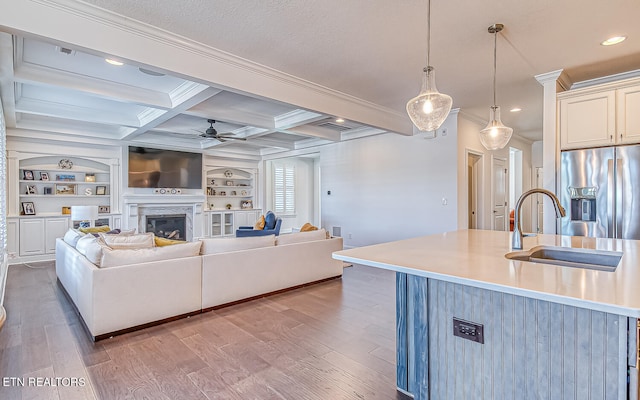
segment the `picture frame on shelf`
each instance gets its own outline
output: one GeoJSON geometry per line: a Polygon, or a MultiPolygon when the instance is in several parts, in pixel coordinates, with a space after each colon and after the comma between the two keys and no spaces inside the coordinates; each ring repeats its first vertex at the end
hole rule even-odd
{"type": "Polygon", "coordinates": [[[43,194],[46,195],[52,195],[53,193],[53,188],[50,186],[48,186],[43,188],[43,194]]]}
{"type": "Polygon", "coordinates": [[[106,195],[106,186],[96,186],[96,195],[106,195]]]}
{"type": "Polygon", "coordinates": [[[241,205],[241,209],[251,209],[253,208],[253,204],[252,200],[242,200],[241,205]]]}
{"type": "Polygon", "coordinates": [[[233,186],[234,184],[234,182],[232,181],[226,181],[226,186],[233,186]]]}
{"type": "Polygon", "coordinates": [[[230,195],[232,196],[236,196],[237,194],[237,192],[235,191],[231,191],[230,195]]]}
{"type": "Polygon", "coordinates": [[[24,170],[23,173],[23,179],[26,180],[34,180],[34,172],[31,170],[24,170]]]}
{"type": "Polygon", "coordinates": [[[69,206],[62,206],[61,214],[66,215],[71,214],[71,207],[69,206]]]}
{"type": "Polygon", "coordinates": [[[21,203],[22,209],[22,213],[25,215],[36,215],[35,207],[33,202],[23,202],[21,203]]]}
{"type": "Polygon", "coordinates": [[[98,213],[110,213],[110,206],[98,206],[98,213]]]}
{"type": "Polygon", "coordinates": [[[35,185],[27,185],[26,188],[26,194],[29,195],[33,195],[37,194],[37,189],[35,185]]]}
{"type": "Polygon", "coordinates": [[[76,193],[76,185],[60,184],[56,184],[56,195],[75,195],[76,193]]]}
{"type": "Polygon", "coordinates": [[[75,181],[75,175],[71,174],[57,174],[56,177],[56,181],[75,181]]]}
{"type": "Polygon", "coordinates": [[[85,176],[85,182],[96,182],[96,177],[94,173],[86,173],[85,176]]]}
{"type": "Polygon", "coordinates": [[[40,180],[43,181],[49,181],[49,176],[48,172],[40,172],[40,180]]]}

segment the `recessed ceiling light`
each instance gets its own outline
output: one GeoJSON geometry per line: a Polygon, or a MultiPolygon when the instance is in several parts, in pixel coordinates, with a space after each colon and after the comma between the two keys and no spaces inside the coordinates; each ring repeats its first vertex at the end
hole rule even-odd
{"type": "Polygon", "coordinates": [[[606,39],[605,41],[601,42],[601,45],[606,46],[614,45],[623,42],[626,38],[626,36],[616,36],[606,39]]]}
{"type": "Polygon", "coordinates": [[[337,118],[335,121],[338,123],[343,123],[346,121],[342,118],[337,118]]]}
{"type": "Polygon", "coordinates": [[[517,112],[522,111],[522,109],[518,107],[513,107],[515,108],[510,109],[510,112],[517,112]]]}
{"type": "Polygon", "coordinates": [[[125,65],[121,62],[116,60],[110,59],[106,58],[108,59],[105,59],[106,62],[112,65],[119,66],[125,65]]]}

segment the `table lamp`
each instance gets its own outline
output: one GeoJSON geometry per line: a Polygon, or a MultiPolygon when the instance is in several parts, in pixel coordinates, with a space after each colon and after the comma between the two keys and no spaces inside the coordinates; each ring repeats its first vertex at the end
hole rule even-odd
{"type": "Polygon", "coordinates": [[[93,227],[95,221],[98,217],[98,206],[71,206],[71,221],[79,221],[79,227],[84,228],[93,227]]]}

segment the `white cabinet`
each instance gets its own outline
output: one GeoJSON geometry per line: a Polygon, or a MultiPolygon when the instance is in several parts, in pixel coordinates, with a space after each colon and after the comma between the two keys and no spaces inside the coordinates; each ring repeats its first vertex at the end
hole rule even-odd
{"type": "Polygon", "coordinates": [[[210,212],[210,221],[209,225],[210,231],[210,235],[208,236],[214,237],[233,236],[235,235],[234,216],[234,211],[228,211],[224,212],[222,211],[210,212]]]}
{"type": "Polygon", "coordinates": [[[19,228],[19,252],[20,256],[40,255],[45,254],[45,222],[44,218],[25,218],[20,219],[19,228]]]}
{"type": "Polygon", "coordinates": [[[253,227],[257,221],[261,214],[261,210],[257,209],[249,210],[235,211],[235,219],[234,217],[235,224],[234,231],[238,229],[241,226],[249,226],[253,227]]]}
{"type": "Polygon", "coordinates": [[[613,83],[565,92],[558,95],[560,144],[562,150],[606,146],[622,144],[640,143],[640,82],[636,79],[613,83]]]}
{"type": "Polygon", "coordinates": [[[45,252],[49,254],[55,253],[56,238],[63,237],[67,231],[69,227],[69,218],[63,217],[57,218],[45,218],[45,252]]]}
{"type": "Polygon", "coordinates": [[[69,217],[50,217],[46,218],[19,218],[19,231],[12,234],[19,236],[19,248],[14,249],[14,253],[18,252],[21,257],[38,255],[51,254],[55,253],[55,244],[56,238],[63,237],[69,227],[69,217]]]}
{"type": "Polygon", "coordinates": [[[640,85],[623,88],[616,91],[617,111],[617,136],[618,143],[640,143],[640,85]]]}
{"type": "Polygon", "coordinates": [[[18,238],[19,226],[19,219],[11,218],[7,218],[7,235],[6,233],[7,240],[7,252],[10,258],[14,258],[19,256],[19,248],[18,244],[19,236],[18,238]]]}
{"type": "Polygon", "coordinates": [[[559,101],[559,105],[561,149],[568,149],[603,146],[614,144],[615,128],[615,91],[610,91],[590,94],[562,99],[559,101]]]}

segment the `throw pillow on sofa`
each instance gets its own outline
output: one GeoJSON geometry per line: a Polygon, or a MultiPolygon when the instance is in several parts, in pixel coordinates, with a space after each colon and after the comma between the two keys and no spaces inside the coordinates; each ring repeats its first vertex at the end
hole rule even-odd
{"type": "Polygon", "coordinates": [[[318,230],[318,228],[307,222],[300,228],[300,232],[305,232],[318,230]]]}
{"type": "Polygon", "coordinates": [[[259,230],[263,230],[265,226],[265,216],[263,215],[262,214],[256,223],[255,222],[254,229],[259,230]]]}
{"type": "Polygon", "coordinates": [[[150,248],[155,246],[154,237],[154,233],[142,233],[144,234],[122,235],[112,235],[102,234],[101,237],[102,241],[108,246],[113,249],[121,249],[144,248],[150,248]]]}
{"type": "Polygon", "coordinates": [[[100,266],[103,251],[106,247],[100,242],[102,241],[90,234],[87,234],[79,239],[77,242],[76,249],[79,253],[86,257],[89,261],[97,266],[100,266]]]}
{"type": "Polygon", "coordinates": [[[182,244],[186,243],[185,241],[169,239],[155,236],[154,239],[155,245],[156,247],[160,247],[178,244],[182,244]]]}
{"type": "Polygon", "coordinates": [[[91,234],[98,233],[102,233],[111,231],[111,228],[108,226],[102,226],[98,227],[80,228],[78,230],[84,233],[93,233],[91,234]]]}
{"type": "Polygon", "coordinates": [[[84,236],[85,236],[85,233],[81,232],[78,230],[71,228],[64,234],[63,241],[75,248],[79,239],[84,236]]]}
{"type": "Polygon", "coordinates": [[[189,257],[200,255],[201,242],[186,242],[178,246],[167,246],[137,249],[119,249],[117,250],[105,248],[102,255],[101,264],[101,268],[105,268],[156,261],[161,261],[189,257]]]}
{"type": "Polygon", "coordinates": [[[268,211],[265,215],[265,225],[264,229],[271,230],[275,228],[276,221],[276,217],[274,213],[270,211],[268,211]]]}

